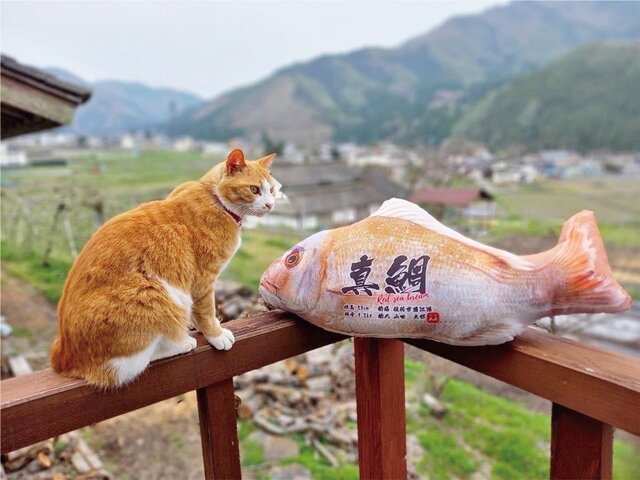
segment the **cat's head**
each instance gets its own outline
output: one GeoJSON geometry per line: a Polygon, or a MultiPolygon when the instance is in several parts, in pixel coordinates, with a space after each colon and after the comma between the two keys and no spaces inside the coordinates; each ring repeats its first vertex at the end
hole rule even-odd
{"type": "Polygon", "coordinates": [[[230,152],[226,161],[217,166],[218,172],[215,188],[218,197],[225,207],[241,217],[248,215],[263,216],[274,208],[275,201],[275,193],[279,185],[269,171],[275,155],[275,153],[253,161],[245,160],[243,151],[238,148],[230,152]]]}

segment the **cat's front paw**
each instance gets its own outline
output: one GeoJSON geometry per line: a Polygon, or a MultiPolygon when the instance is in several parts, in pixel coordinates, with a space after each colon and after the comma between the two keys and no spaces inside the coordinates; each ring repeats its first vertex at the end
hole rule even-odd
{"type": "Polygon", "coordinates": [[[235,339],[233,334],[229,329],[222,328],[222,332],[220,335],[207,337],[208,342],[215,348],[218,350],[228,350],[234,345],[235,339]]]}

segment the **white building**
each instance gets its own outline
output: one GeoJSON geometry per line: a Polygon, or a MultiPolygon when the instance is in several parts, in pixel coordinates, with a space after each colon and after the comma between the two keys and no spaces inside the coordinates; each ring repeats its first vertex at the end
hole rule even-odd
{"type": "Polygon", "coordinates": [[[173,142],[173,150],[177,152],[184,152],[195,151],[197,148],[197,143],[192,137],[184,136],[186,137],[181,137],[177,139],[173,142]]]}
{"type": "Polygon", "coordinates": [[[213,156],[225,156],[229,152],[229,148],[227,144],[223,142],[203,141],[200,144],[200,149],[203,154],[213,156]]]}
{"type": "Polygon", "coordinates": [[[2,143],[0,146],[0,166],[4,168],[5,167],[22,167],[28,165],[28,158],[24,150],[17,150],[9,149],[7,143],[2,143]]]}

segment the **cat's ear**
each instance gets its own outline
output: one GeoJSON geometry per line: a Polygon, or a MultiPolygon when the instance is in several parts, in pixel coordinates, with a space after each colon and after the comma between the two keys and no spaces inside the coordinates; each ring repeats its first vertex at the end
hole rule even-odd
{"type": "Polygon", "coordinates": [[[226,162],[226,171],[228,175],[232,175],[243,170],[246,166],[243,150],[239,149],[235,149],[229,153],[226,162]]]}
{"type": "Polygon", "coordinates": [[[266,169],[270,169],[274,159],[276,157],[276,153],[273,153],[273,154],[263,157],[255,161],[259,164],[266,169]]]}

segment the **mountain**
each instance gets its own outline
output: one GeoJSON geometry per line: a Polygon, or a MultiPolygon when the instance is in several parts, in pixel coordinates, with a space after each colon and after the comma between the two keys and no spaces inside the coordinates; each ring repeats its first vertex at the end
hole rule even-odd
{"type": "Polygon", "coordinates": [[[483,142],[491,148],[497,148],[513,145],[523,145],[530,149],[558,147],[586,150],[609,148],[616,150],[640,150],[640,44],[614,44],[586,45],[562,57],[537,71],[515,80],[491,92],[470,107],[453,129],[452,134],[483,142]]]}
{"type": "Polygon", "coordinates": [[[112,135],[124,133],[133,130],[152,129],[169,121],[171,117],[201,102],[200,98],[192,94],[166,88],[154,88],[138,83],[119,81],[101,81],[90,83],[64,70],[57,68],[47,68],[48,72],[63,80],[90,88],[93,93],[91,99],[84,105],[77,109],[72,125],[67,128],[76,133],[84,135],[112,135]]]}
{"type": "Polygon", "coordinates": [[[384,138],[404,142],[437,143],[448,135],[460,112],[456,105],[478,97],[494,86],[539,66],[579,45],[602,40],[627,40],[640,38],[640,2],[514,2],[479,14],[454,18],[435,29],[392,49],[368,48],[341,55],[329,55],[281,69],[257,84],[235,90],[186,111],[167,126],[169,134],[190,134],[197,137],[221,140],[242,135],[256,139],[265,133],[275,139],[284,139],[308,145],[331,139],[369,142],[384,138]]]}

